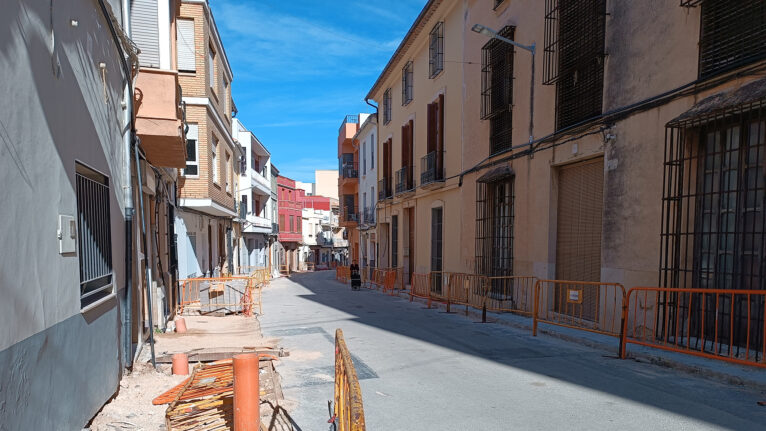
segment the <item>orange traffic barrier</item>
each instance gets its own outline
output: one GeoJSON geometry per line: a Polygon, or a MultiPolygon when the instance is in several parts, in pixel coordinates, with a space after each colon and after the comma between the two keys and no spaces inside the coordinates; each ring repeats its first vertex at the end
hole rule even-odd
{"type": "Polygon", "coordinates": [[[410,302],[412,302],[413,298],[417,297],[425,299],[429,299],[430,295],[430,274],[424,274],[412,273],[411,277],[410,290],[409,294],[410,296],[410,302]]]}
{"type": "Polygon", "coordinates": [[[498,312],[511,312],[531,316],[533,312],[534,300],[534,287],[538,278],[531,276],[493,276],[487,278],[487,290],[485,304],[487,311],[498,312]]]}
{"type": "Polygon", "coordinates": [[[260,396],[259,373],[259,358],[257,354],[250,353],[235,355],[233,358],[234,424],[234,431],[257,431],[261,429],[260,424],[260,396]]]}
{"type": "Polygon", "coordinates": [[[346,345],[341,328],[337,329],[335,336],[335,368],[334,391],[334,403],[333,416],[329,422],[337,422],[339,431],[362,431],[366,430],[361,389],[350,353],[346,345]]]}
{"type": "Polygon", "coordinates": [[[487,291],[487,277],[481,275],[461,273],[443,273],[446,278],[446,296],[447,312],[450,312],[451,304],[458,304],[466,306],[466,312],[468,306],[481,309],[484,308],[487,291]]]}
{"type": "Polygon", "coordinates": [[[346,266],[337,266],[336,269],[336,279],[341,282],[345,283],[349,282],[350,278],[350,267],[346,266]]]}
{"type": "Polygon", "coordinates": [[[172,356],[172,375],[188,375],[189,371],[188,356],[184,353],[177,353],[172,356]]]}
{"type": "Polygon", "coordinates": [[[179,280],[180,288],[180,297],[176,312],[178,316],[189,310],[197,310],[202,314],[217,312],[252,314],[253,307],[257,305],[262,315],[261,289],[267,282],[268,278],[263,271],[256,271],[249,277],[244,276],[205,278],[195,278],[179,280]]]}
{"type": "Polygon", "coordinates": [[[626,358],[626,344],[635,344],[740,364],[766,368],[766,290],[740,290],[685,288],[681,289],[656,287],[634,287],[627,292],[626,318],[623,325],[623,334],[620,350],[620,358],[626,358]]]}
{"type": "Polygon", "coordinates": [[[626,291],[620,283],[612,283],[554,280],[538,280],[535,284],[533,318],[533,335],[536,335],[538,322],[542,322],[555,325],[588,331],[613,336],[620,337],[624,314],[626,291]]]}

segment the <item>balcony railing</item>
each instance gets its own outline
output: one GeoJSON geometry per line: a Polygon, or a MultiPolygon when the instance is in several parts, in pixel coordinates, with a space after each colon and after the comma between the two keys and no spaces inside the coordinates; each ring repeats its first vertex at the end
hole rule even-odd
{"type": "Polygon", "coordinates": [[[358,178],[359,176],[358,167],[356,163],[349,163],[341,165],[341,174],[342,178],[358,178]]]}
{"type": "Polygon", "coordinates": [[[355,212],[344,212],[343,215],[343,221],[348,222],[358,222],[359,216],[359,214],[355,212]]]}
{"type": "Polygon", "coordinates": [[[272,223],[272,233],[274,234],[278,234],[279,232],[279,227],[278,223],[272,223]]]}
{"type": "Polygon", "coordinates": [[[359,122],[359,116],[357,115],[346,115],[340,127],[341,130],[345,125],[350,123],[353,124],[358,124],[359,122]]]}
{"type": "Polygon", "coordinates": [[[389,178],[384,178],[378,181],[378,200],[382,200],[387,199],[392,197],[392,192],[390,180],[389,178]]]}
{"type": "Polygon", "coordinates": [[[421,185],[425,185],[431,183],[443,181],[445,177],[443,168],[437,170],[437,152],[434,151],[421,158],[421,185]]]}
{"type": "Polygon", "coordinates": [[[414,189],[414,182],[412,170],[412,166],[405,166],[396,172],[396,194],[404,193],[410,191],[414,189]]]}
{"type": "Polygon", "coordinates": [[[363,213],[364,223],[369,224],[375,224],[376,210],[374,206],[370,207],[364,208],[363,213]]]}

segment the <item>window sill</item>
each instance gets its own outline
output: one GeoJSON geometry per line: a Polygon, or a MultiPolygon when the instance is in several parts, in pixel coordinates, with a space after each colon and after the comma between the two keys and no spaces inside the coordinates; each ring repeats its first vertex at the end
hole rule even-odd
{"type": "Polygon", "coordinates": [[[411,99],[403,103],[402,102],[402,106],[408,106],[414,99],[415,98],[411,99]]]}
{"type": "Polygon", "coordinates": [[[114,287],[112,284],[112,292],[106,296],[80,309],[80,314],[85,314],[92,310],[93,310],[103,304],[116,297],[116,292],[114,291],[114,287]]]}
{"type": "Polygon", "coordinates": [[[197,75],[196,71],[178,71],[178,75],[181,76],[193,77],[197,76],[197,75]]]}

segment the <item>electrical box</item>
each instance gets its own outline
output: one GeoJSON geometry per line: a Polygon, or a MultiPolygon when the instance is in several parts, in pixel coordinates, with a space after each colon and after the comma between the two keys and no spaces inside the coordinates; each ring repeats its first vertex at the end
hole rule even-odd
{"type": "Polygon", "coordinates": [[[72,254],[76,253],[77,229],[75,218],[73,216],[63,215],[59,215],[58,222],[58,228],[57,233],[59,244],[59,254],[72,254]]]}

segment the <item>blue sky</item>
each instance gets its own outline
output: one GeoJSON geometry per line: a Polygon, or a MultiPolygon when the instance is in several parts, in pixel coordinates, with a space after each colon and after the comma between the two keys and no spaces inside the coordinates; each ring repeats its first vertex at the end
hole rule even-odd
{"type": "Polygon", "coordinates": [[[387,0],[371,1],[309,0],[287,1],[263,0],[209,0],[234,76],[232,91],[239,118],[270,150],[274,162],[281,174],[300,181],[314,182],[314,169],[337,169],[337,139],[338,129],[345,115],[360,112],[375,112],[362,101],[427,0],[387,0]]]}

